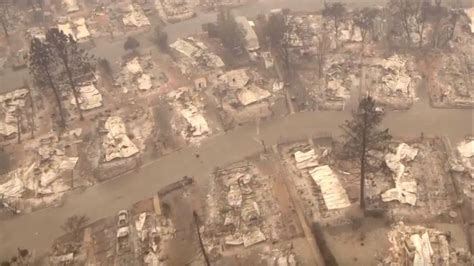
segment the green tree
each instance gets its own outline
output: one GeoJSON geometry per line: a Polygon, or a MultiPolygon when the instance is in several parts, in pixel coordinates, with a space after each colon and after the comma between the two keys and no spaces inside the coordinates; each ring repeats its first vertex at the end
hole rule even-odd
{"type": "Polygon", "coordinates": [[[127,51],[136,51],[136,50],[140,45],[139,41],[133,37],[128,37],[125,42],[124,45],[124,49],[127,51]]]}
{"type": "Polygon", "coordinates": [[[345,7],[342,3],[338,2],[333,3],[329,4],[325,2],[323,11],[322,12],[323,17],[324,17],[332,21],[334,27],[336,43],[338,43],[339,32],[341,24],[344,20],[347,13],[347,11],[345,7]]]}
{"type": "Polygon", "coordinates": [[[369,96],[362,99],[359,103],[358,109],[352,113],[352,119],[345,122],[341,127],[344,133],[343,136],[345,140],[343,149],[347,156],[354,158],[358,158],[360,162],[360,206],[363,211],[365,211],[365,182],[368,163],[367,162],[368,155],[370,151],[379,150],[384,150],[388,144],[391,137],[387,129],[383,130],[378,129],[383,118],[383,113],[378,111],[376,108],[376,101],[371,97],[369,96]]]}
{"type": "Polygon", "coordinates": [[[76,79],[80,78],[92,72],[94,67],[92,63],[93,59],[85,50],[79,48],[78,44],[71,35],[67,36],[60,30],[53,28],[48,31],[46,35],[46,43],[50,46],[53,53],[58,59],[58,61],[62,63],[62,66],[70,86],[73,94],[78,112],[81,120],[84,119],[79,99],[80,93],[77,88],[76,79]]]}
{"type": "Polygon", "coordinates": [[[60,120],[59,124],[62,129],[66,126],[66,122],[64,113],[59,89],[57,85],[58,79],[58,63],[57,59],[52,52],[49,46],[45,43],[34,37],[30,44],[29,59],[29,69],[30,73],[34,80],[36,84],[39,88],[48,88],[52,91],[55,98],[57,107],[59,112],[60,120]]]}

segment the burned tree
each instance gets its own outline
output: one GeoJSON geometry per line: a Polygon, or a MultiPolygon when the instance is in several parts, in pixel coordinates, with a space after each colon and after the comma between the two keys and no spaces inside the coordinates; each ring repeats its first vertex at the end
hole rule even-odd
{"type": "Polygon", "coordinates": [[[281,12],[282,13],[271,14],[265,26],[265,34],[269,41],[270,46],[277,51],[279,56],[281,56],[285,64],[285,69],[288,74],[290,70],[289,39],[290,31],[291,29],[287,22],[288,18],[287,13],[281,12]]]}
{"type": "Polygon", "coordinates": [[[385,149],[391,137],[388,132],[388,129],[380,130],[378,128],[383,118],[383,113],[378,111],[376,108],[376,101],[370,96],[369,96],[362,99],[359,103],[358,109],[352,113],[352,119],[345,122],[341,127],[343,131],[343,136],[345,140],[343,148],[344,152],[348,156],[352,158],[358,158],[360,165],[360,206],[363,211],[365,211],[365,182],[368,163],[368,156],[371,151],[381,150],[385,149]]]}
{"type": "Polygon", "coordinates": [[[380,11],[379,9],[375,8],[365,8],[361,10],[356,12],[355,15],[354,21],[354,25],[359,28],[361,34],[362,42],[362,47],[364,47],[366,41],[371,30],[373,29],[374,23],[375,18],[379,15],[380,11]]]}
{"type": "Polygon", "coordinates": [[[77,43],[71,35],[67,36],[61,31],[57,29],[50,29],[46,35],[46,42],[61,63],[66,76],[72,91],[79,114],[81,120],[84,120],[79,100],[80,94],[77,88],[75,79],[82,77],[85,75],[90,74],[93,69],[92,61],[93,59],[87,52],[79,48],[77,43]]]}
{"type": "Polygon", "coordinates": [[[8,0],[0,0],[0,23],[4,32],[5,37],[9,37],[8,25],[9,25],[10,14],[9,10],[10,6],[10,1],[8,0]]]}
{"type": "Polygon", "coordinates": [[[346,15],[347,11],[345,7],[342,3],[338,2],[333,3],[329,4],[325,2],[323,11],[322,12],[323,17],[327,18],[328,20],[332,21],[334,27],[336,44],[338,43],[339,31],[342,22],[343,22],[346,15]]]}
{"type": "Polygon", "coordinates": [[[128,51],[132,51],[135,52],[136,50],[140,45],[139,41],[133,37],[128,37],[124,43],[124,50],[128,51]]]}
{"type": "Polygon", "coordinates": [[[320,32],[316,37],[316,44],[317,54],[316,58],[318,66],[318,74],[319,78],[323,78],[324,74],[324,70],[326,62],[327,55],[329,52],[331,48],[331,42],[329,38],[327,30],[323,28],[320,32]]]}
{"type": "Polygon", "coordinates": [[[168,39],[168,35],[167,32],[162,29],[162,27],[158,26],[156,28],[155,26],[153,40],[159,49],[164,52],[168,51],[169,47],[168,39]]]}
{"type": "Polygon", "coordinates": [[[65,232],[72,235],[74,241],[79,241],[81,232],[81,229],[86,226],[89,221],[88,217],[84,215],[74,215],[70,217],[66,220],[66,222],[61,227],[65,232]]]}
{"type": "Polygon", "coordinates": [[[244,39],[242,30],[229,9],[222,8],[219,12],[217,16],[217,25],[218,35],[226,49],[239,53],[242,51],[243,43],[243,39],[244,39]]]}
{"type": "Polygon", "coordinates": [[[58,64],[57,59],[52,52],[48,46],[48,45],[36,38],[31,41],[30,47],[29,58],[29,70],[37,86],[41,88],[48,87],[50,88],[54,95],[59,112],[60,120],[59,126],[63,129],[66,125],[66,122],[61,99],[60,91],[57,85],[58,74],[58,64]]]}

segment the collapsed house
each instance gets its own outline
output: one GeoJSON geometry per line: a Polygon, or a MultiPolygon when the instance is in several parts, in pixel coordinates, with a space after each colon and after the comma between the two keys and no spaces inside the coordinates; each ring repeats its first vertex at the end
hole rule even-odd
{"type": "Polygon", "coordinates": [[[122,88],[122,93],[128,93],[130,88],[133,88],[140,92],[144,92],[153,91],[153,89],[161,86],[161,76],[159,80],[155,80],[155,77],[149,73],[150,69],[144,69],[142,66],[142,61],[150,61],[146,58],[140,58],[136,57],[125,63],[125,64],[116,80],[116,84],[122,88]]]}
{"type": "Polygon", "coordinates": [[[75,186],[73,173],[79,158],[66,155],[66,147],[80,142],[81,129],[70,130],[59,142],[56,137],[52,136],[40,139],[37,143],[33,143],[30,149],[36,151],[30,162],[26,163],[28,166],[19,168],[11,172],[6,174],[8,181],[0,185],[0,195],[4,195],[2,199],[18,209],[24,209],[28,210],[39,207],[44,204],[48,205],[60,199],[65,191],[69,190],[75,186]]]}
{"type": "Polygon", "coordinates": [[[239,122],[243,122],[258,118],[271,116],[272,112],[270,109],[271,100],[273,95],[270,91],[270,86],[273,90],[275,83],[270,84],[262,78],[260,76],[257,72],[244,68],[229,71],[215,77],[216,79],[210,78],[210,82],[214,87],[213,95],[218,98],[221,106],[224,111],[226,116],[230,117],[232,121],[239,122]]]}
{"type": "Polygon", "coordinates": [[[468,265],[472,265],[474,258],[469,252],[461,248],[452,247],[450,243],[451,239],[450,233],[441,231],[435,229],[417,225],[413,226],[406,225],[402,222],[392,226],[392,230],[388,234],[388,239],[391,245],[388,255],[383,261],[383,265],[468,265]]]}
{"type": "Polygon", "coordinates": [[[21,116],[22,111],[26,105],[27,98],[29,91],[28,89],[20,89],[4,94],[0,95],[0,137],[6,139],[13,136],[17,133],[18,129],[18,116],[21,116]]]}
{"type": "Polygon", "coordinates": [[[59,31],[62,31],[65,35],[69,36],[73,36],[72,37],[79,42],[80,42],[88,40],[91,36],[91,34],[86,24],[86,20],[82,17],[75,20],[72,23],[67,21],[62,23],[58,23],[57,27],[59,31]]]}
{"type": "MultiPolygon", "coordinates": [[[[90,84],[88,85],[82,86],[78,88],[78,100],[81,110],[86,110],[84,111],[90,110],[101,107],[103,104],[102,100],[103,102],[102,96],[98,89],[96,88],[94,84],[90,84]]],[[[73,96],[70,101],[72,105],[76,105],[76,102],[73,96]]]]}
{"type": "Polygon", "coordinates": [[[111,161],[115,159],[121,159],[130,157],[139,153],[139,151],[135,144],[131,141],[127,134],[127,131],[124,123],[121,117],[111,116],[106,121],[104,127],[107,132],[103,142],[104,158],[106,162],[111,161]]]}
{"type": "Polygon", "coordinates": [[[123,16],[122,21],[125,26],[130,27],[140,28],[143,27],[150,26],[151,24],[149,20],[146,16],[141,7],[137,4],[130,4],[127,9],[126,14],[123,16]]]}
{"type": "MultiPolygon", "coordinates": [[[[202,229],[203,243],[207,254],[210,254],[211,260],[216,262],[221,257],[227,255],[222,251],[229,250],[236,252],[252,249],[256,245],[271,239],[276,239],[283,229],[278,225],[272,222],[275,217],[279,217],[280,213],[272,194],[271,189],[273,181],[259,172],[258,168],[252,164],[246,164],[242,163],[227,169],[221,170],[215,174],[210,193],[207,197],[208,203],[207,214],[207,219],[202,229]]],[[[285,256],[281,260],[286,260],[289,258],[285,256]]]]}
{"type": "Polygon", "coordinates": [[[337,223],[342,216],[351,205],[348,193],[345,187],[347,182],[345,174],[343,174],[327,164],[327,158],[330,153],[330,149],[324,146],[320,147],[300,143],[296,143],[282,148],[282,153],[291,173],[296,177],[292,179],[301,201],[304,205],[308,219],[318,221],[325,220],[337,223]]]}
{"type": "Polygon", "coordinates": [[[385,155],[385,163],[392,172],[393,178],[395,184],[395,188],[390,189],[386,191],[381,195],[382,201],[386,202],[396,200],[401,203],[405,203],[409,204],[413,206],[416,204],[417,196],[417,184],[416,182],[406,169],[406,165],[402,162],[409,162],[415,159],[418,153],[418,149],[411,147],[405,143],[401,143],[398,147],[395,154],[393,153],[389,153],[385,155]]]}
{"type": "Polygon", "coordinates": [[[187,0],[183,1],[169,0],[155,0],[155,7],[159,14],[162,19],[170,23],[173,23],[189,19],[195,16],[197,14],[193,10],[197,3],[192,1],[187,0]]]}
{"type": "Polygon", "coordinates": [[[256,34],[251,23],[246,17],[242,16],[238,16],[234,18],[237,24],[238,23],[243,31],[243,34],[245,42],[245,48],[250,52],[258,50],[260,47],[257,35],[256,34]]]}
{"type": "Polygon", "coordinates": [[[474,85],[471,77],[474,75],[474,56],[470,53],[464,53],[466,54],[450,55],[446,55],[442,57],[442,66],[435,78],[432,85],[430,87],[430,92],[432,101],[435,106],[460,107],[474,107],[474,85]]]}
{"type": "Polygon", "coordinates": [[[217,55],[210,51],[207,46],[203,43],[196,40],[190,37],[191,38],[179,39],[170,45],[170,47],[176,50],[181,56],[178,66],[183,74],[188,75],[195,72],[197,66],[205,67],[209,69],[216,69],[224,67],[225,65],[221,58],[217,55]]]}
{"type": "Polygon", "coordinates": [[[174,115],[171,123],[173,128],[177,132],[186,140],[193,144],[197,144],[210,134],[211,130],[204,115],[203,104],[194,88],[188,87],[183,87],[171,92],[167,96],[172,102],[171,104],[174,109],[174,115]]]}

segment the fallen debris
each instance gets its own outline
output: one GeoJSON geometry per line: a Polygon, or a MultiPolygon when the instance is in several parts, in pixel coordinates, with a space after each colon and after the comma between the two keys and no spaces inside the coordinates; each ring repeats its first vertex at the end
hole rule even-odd
{"type": "Polygon", "coordinates": [[[315,168],[309,171],[310,174],[314,181],[321,189],[323,196],[327,209],[331,210],[345,208],[351,205],[348,197],[345,190],[339,181],[337,176],[328,165],[324,165],[315,168]]]}
{"type": "Polygon", "coordinates": [[[393,177],[395,184],[395,188],[390,189],[385,192],[381,195],[382,201],[386,202],[390,201],[397,200],[402,203],[407,203],[413,206],[416,204],[417,196],[417,186],[416,181],[412,180],[414,178],[406,174],[406,166],[401,162],[404,161],[408,162],[414,160],[418,153],[418,149],[411,147],[405,143],[402,143],[398,146],[396,154],[390,153],[385,156],[385,162],[387,166],[393,173],[393,177]]]}
{"type": "Polygon", "coordinates": [[[119,159],[131,157],[139,152],[138,148],[135,145],[129,138],[126,131],[125,125],[121,117],[114,116],[110,116],[105,123],[105,128],[108,132],[106,136],[103,144],[105,155],[105,161],[109,162],[115,159],[119,158],[119,159]]]}
{"type": "Polygon", "coordinates": [[[392,226],[392,230],[388,234],[388,239],[391,245],[389,252],[388,257],[384,259],[384,265],[404,265],[408,263],[411,265],[433,265],[433,263],[444,265],[472,265],[474,257],[467,251],[460,249],[455,249],[451,247],[449,242],[450,236],[449,232],[443,232],[435,229],[417,225],[413,226],[406,225],[402,222],[392,226]]]}

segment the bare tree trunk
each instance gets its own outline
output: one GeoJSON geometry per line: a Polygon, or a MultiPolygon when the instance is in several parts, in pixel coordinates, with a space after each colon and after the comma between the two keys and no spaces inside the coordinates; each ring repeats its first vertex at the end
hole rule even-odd
{"type": "Polygon", "coordinates": [[[62,104],[58,89],[56,87],[49,72],[50,71],[46,69],[46,73],[50,87],[53,92],[55,96],[56,101],[58,106],[60,118],[60,127],[62,128],[66,127],[66,121],[64,116],[62,104]]]}
{"type": "Polygon", "coordinates": [[[360,161],[361,165],[360,172],[361,170],[360,189],[360,206],[361,210],[365,213],[365,189],[366,167],[366,163],[367,141],[367,121],[368,117],[367,116],[367,112],[365,112],[364,115],[364,121],[362,135],[362,151],[360,161]]]}
{"type": "Polygon", "coordinates": [[[82,111],[79,100],[79,94],[76,88],[72,75],[71,71],[67,62],[65,60],[64,63],[65,67],[68,77],[71,87],[77,108],[79,113],[80,119],[80,120],[84,120],[83,114],[82,111]]]}
{"type": "Polygon", "coordinates": [[[0,18],[0,22],[2,25],[3,30],[6,37],[7,37],[8,39],[9,35],[7,27],[5,20],[5,17],[4,19],[1,15],[0,18]]]}
{"type": "Polygon", "coordinates": [[[21,113],[19,106],[16,111],[17,132],[17,140],[18,144],[21,144],[21,121],[22,123],[21,118],[22,120],[21,113]]]}
{"type": "Polygon", "coordinates": [[[30,103],[30,109],[31,115],[30,115],[31,139],[34,139],[35,135],[34,134],[35,130],[34,109],[34,104],[32,95],[31,90],[31,88],[27,82],[25,82],[26,86],[28,90],[29,99],[30,103]]]}

